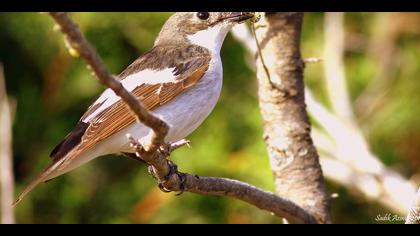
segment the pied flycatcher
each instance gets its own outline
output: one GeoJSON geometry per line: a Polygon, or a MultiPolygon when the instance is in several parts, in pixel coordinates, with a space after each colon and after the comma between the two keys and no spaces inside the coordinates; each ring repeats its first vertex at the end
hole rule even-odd
{"type": "MultiPolygon", "coordinates": [[[[172,143],[183,139],[197,128],[211,112],[217,103],[222,88],[222,64],[220,56],[220,49],[229,30],[236,24],[253,17],[253,13],[247,12],[187,12],[173,14],[163,26],[154,44],[153,48],[140,57],[117,76],[123,86],[141,101],[145,107],[168,124],[170,128],[164,142],[172,143]]],[[[141,123],[137,123],[133,114],[120,98],[110,89],[106,89],[100,96],[88,109],[70,133],[51,151],[52,162],[36,179],[31,182],[17,198],[15,205],[36,186],[41,182],[45,182],[74,169],[97,157],[109,154],[128,153],[134,153],[126,136],[127,132],[137,139],[141,139],[149,134],[150,129],[141,123]]]]}

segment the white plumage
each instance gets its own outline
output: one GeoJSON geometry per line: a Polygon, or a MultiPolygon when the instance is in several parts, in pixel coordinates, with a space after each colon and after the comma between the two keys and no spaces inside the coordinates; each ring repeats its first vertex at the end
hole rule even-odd
{"type": "MultiPolygon", "coordinates": [[[[169,125],[169,131],[164,141],[171,143],[183,139],[196,129],[208,116],[215,106],[220,96],[222,84],[222,63],[220,57],[220,50],[227,34],[233,25],[251,17],[251,13],[244,14],[236,12],[224,12],[200,13],[176,13],[166,22],[156,40],[154,49],[160,49],[148,55],[152,57],[142,57],[138,64],[128,67],[129,71],[121,81],[122,85],[130,92],[141,91],[138,98],[157,98],[149,94],[162,95],[156,100],[147,100],[154,102],[149,108],[156,115],[169,125]],[[183,46],[168,58],[162,57],[166,49],[175,44],[183,46]],[[201,57],[191,56],[191,48],[195,48],[196,56],[198,52],[201,57]],[[191,65],[196,71],[187,71],[191,65]],[[191,72],[200,72],[198,75],[191,72]],[[171,87],[167,84],[176,85],[171,87]]],[[[41,182],[49,180],[72,170],[99,156],[124,152],[133,153],[128,143],[127,134],[131,134],[136,139],[143,139],[150,134],[150,128],[140,123],[131,124],[132,120],[126,120],[127,115],[120,105],[120,98],[111,90],[107,88],[90,108],[73,130],[50,154],[55,159],[42,173],[27,186],[18,197],[15,203],[16,204],[41,182]],[[104,132],[95,133],[95,129],[104,132]]]]}
{"type": "MultiPolygon", "coordinates": [[[[210,63],[209,68],[201,80],[194,86],[168,103],[157,108],[153,113],[166,122],[170,128],[165,140],[167,142],[175,142],[184,138],[194,131],[208,116],[215,106],[221,93],[223,72],[221,59],[218,51],[213,50],[216,48],[211,48],[214,54],[210,63]]],[[[147,136],[151,132],[149,128],[140,123],[136,123],[116,133],[89,150],[86,151],[70,164],[63,169],[59,168],[48,176],[48,178],[53,178],[66,173],[80,166],[97,157],[109,154],[121,153],[122,152],[133,153],[133,149],[129,147],[129,145],[126,134],[130,134],[137,139],[141,139],[147,136]]],[[[123,83],[124,87],[130,91],[134,89],[133,84],[136,84],[136,80],[151,82],[154,78],[160,80],[173,80],[174,76],[172,74],[168,75],[169,69],[162,72],[156,71],[155,74],[149,72],[145,73],[140,72],[130,76],[130,82],[123,83]],[[162,78],[158,79],[161,75],[165,75],[167,79],[162,78]],[[139,75],[147,75],[147,77],[143,77],[139,75]]],[[[115,93],[106,90],[98,100],[100,102],[107,98],[109,99],[97,110],[102,110],[111,105],[108,100],[116,102],[120,99],[115,93]]],[[[85,119],[89,120],[92,115],[85,119]]],[[[228,29],[223,33],[227,34],[228,29]]]]}

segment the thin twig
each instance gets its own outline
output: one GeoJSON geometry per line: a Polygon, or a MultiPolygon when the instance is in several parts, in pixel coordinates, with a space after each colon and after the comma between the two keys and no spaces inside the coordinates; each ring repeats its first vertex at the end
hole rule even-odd
{"type": "Polygon", "coordinates": [[[344,41],[345,37],[344,22],[344,12],[326,12],[324,22],[325,28],[324,32],[325,40],[324,46],[325,70],[325,76],[329,98],[333,109],[339,118],[346,122],[348,122],[352,125],[356,125],[351,102],[346,83],[344,60],[344,41]]]}
{"type": "Polygon", "coordinates": [[[276,88],[275,84],[274,83],[271,78],[269,70],[264,60],[264,58],[261,51],[261,47],[256,34],[255,23],[251,23],[251,31],[255,40],[258,56],[260,58],[262,67],[263,67],[265,74],[269,82],[272,87],[272,88],[276,88]]]}
{"type": "MultiPolygon", "coordinates": [[[[331,140],[333,144],[327,148],[319,147],[322,151],[327,153],[347,169],[352,172],[348,175],[344,175],[345,171],[341,171],[336,168],[331,168],[323,167],[326,177],[347,187],[355,190],[367,199],[376,201],[389,209],[401,214],[406,214],[409,207],[410,201],[416,193],[416,189],[413,183],[395,171],[385,166],[378,157],[371,152],[365,139],[357,127],[352,126],[340,119],[328,110],[319,102],[314,97],[311,92],[307,88],[306,95],[308,109],[325,133],[327,138],[331,140]],[[361,176],[357,182],[353,176],[361,176]]],[[[320,140],[314,139],[317,145],[320,140]]],[[[323,164],[331,162],[324,161],[323,164]]]]}
{"type": "Polygon", "coordinates": [[[413,202],[413,204],[410,210],[406,219],[406,224],[420,224],[420,187],[415,198],[413,202]]]}
{"type": "Polygon", "coordinates": [[[13,166],[12,161],[12,116],[6,91],[5,82],[2,63],[0,66],[0,175],[1,209],[1,224],[11,224],[15,223],[14,210],[12,206],[14,190],[13,166]]]}
{"type": "Polygon", "coordinates": [[[324,59],[322,58],[310,57],[312,58],[307,58],[303,59],[303,62],[306,64],[304,65],[312,63],[316,64],[314,63],[319,63],[324,61],[324,59]]]}
{"type": "Polygon", "coordinates": [[[315,218],[309,213],[292,202],[268,192],[264,191],[245,183],[235,180],[220,178],[200,177],[177,172],[173,172],[173,163],[166,159],[170,153],[162,151],[160,147],[165,146],[164,139],[168,130],[167,124],[155,117],[141,105],[136,98],[127,91],[108,71],[95,51],[84,37],[75,23],[73,23],[66,13],[50,13],[58,25],[65,36],[68,43],[71,47],[72,54],[79,55],[84,59],[100,81],[106,86],[110,88],[128,104],[130,108],[136,115],[138,120],[154,130],[153,143],[145,150],[144,143],[140,143],[128,135],[128,139],[141,158],[143,160],[151,165],[155,176],[165,189],[173,191],[184,191],[207,195],[229,196],[247,202],[260,208],[272,212],[278,216],[287,218],[293,222],[302,223],[316,223],[315,218]]]}
{"type": "Polygon", "coordinates": [[[55,20],[64,34],[68,43],[71,47],[71,49],[77,51],[77,54],[81,56],[87,63],[102,84],[112,89],[130,108],[137,117],[137,119],[149,127],[153,129],[154,133],[151,138],[151,142],[149,147],[145,147],[148,151],[153,152],[158,149],[161,144],[163,144],[165,137],[168,131],[168,125],[164,122],[152,114],[142,105],[140,101],[136,98],[122,86],[122,84],[111,75],[96,52],[81,33],[77,25],[73,23],[66,13],[60,12],[51,12],[50,14],[55,20]]]}

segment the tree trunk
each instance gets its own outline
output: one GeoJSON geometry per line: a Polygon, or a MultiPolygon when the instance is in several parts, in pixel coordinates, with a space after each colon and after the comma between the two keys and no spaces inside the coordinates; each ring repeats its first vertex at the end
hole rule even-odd
{"type": "Polygon", "coordinates": [[[303,76],[304,65],[300,53],[300,36],[303,17],[303,13],[264,13],[255,27],[256,34],[262,57],[257,56],[257,75],[259,83],[259,102],[264,124],[264,139],[267,146],[276,187],[276,193],[294,202],[313,214],[319,223],[330,223],[330,198],[326,190],[317,152],[310,135],[311,127],[305,107],[303,76]]]}

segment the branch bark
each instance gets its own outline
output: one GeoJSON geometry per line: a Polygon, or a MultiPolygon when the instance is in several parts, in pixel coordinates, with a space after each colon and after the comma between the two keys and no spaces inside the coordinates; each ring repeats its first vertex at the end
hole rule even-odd
{"type": "Polygon", "coordinates": [[[96,52],[81,33],[77,25],[73,22],[71,20],[66,13],[60,12],[51,12],[50,14],[54,19],[65,36],[67,42],[70,47],[70,50],[76,51],[76,55],[80,55],[86,62],[102,84],[110,88],[129,106],[131,111],[136,115],[137,119],[154,130],[151,139],[150,146],[144,148],[150,153],[155,152],[163,142],[169,128],[167,124],[152,114],[142,105],[140,101],[124,88],[121,83],[112,76],[96,52]]]}
{"type": "MultiPolygon", "coordinates": [[[[309,223],[313,224],[317,222],[313,216],[296,204],[284,198],[279,197],[274,194],[260,189],[252,185],[235,180],[224,178],[204,177],[183,173],[178,174],[174,173],[168,175],[170,168],[168,164],[167,155],[157,152],[152,156],[142,156],[142,159],[151,165],[153,169],[154,175],[163,186],[166,189],[173,191],[182,191],[205,195],[222,196],[232,197],[249,203],[261,209],[269,211],[278,216],[286,218],[292,222],[301,223],[309,223]]],[[[129,138],[132,146],[140,157],[142,153],[142,148],[139,142],[130,137],[129,138]]]]}
{"type": "Polygon", "coordinates": [[[300,35],[303,17],[303,13],[265,13],[261,19],[256,25],[256,33],[262,55],[257,57],[257,73],[259,84],[259,102],[264,123],[264,139],[267,145],[272,169],[275,180],[277,194],[292,200],[313,214],[320,223],[331,223],[330,208],[330,198],[326,190],[317,152],[310,136],[311,128],[305,108],[303,73],[304,65],[300,53],[300,35]]]}
{"type": "Polygon", "coordinates": [[[12,208],[14,189],[14,179],[13,175],[12,154],[12,116],[6,91],[4,74],[2,65],[0,62],[0,175],[1,207],[1,224],[12,224],[15,222],[14,211],[13,206],[12,208]]]}
{"type": "Polygon", "coordinates": [[[142,106],[140,102],[121,85],[108,71],[95,51],[84,37],[75,23],[73,23],[66,13],[50,13],[64,35],[73,54],[80,55],[87,63],[101,83],[110,88],[126,102],[137,117],[139,121],[152,128],[154,132],[151,143],[148,147],[138,141],[134,140],[128,135],[128,138],[142,160],[146,161],[152,168],[155,176],[164,188],[173,191],[184,191],[207,195],[228,196],[250,203],[262,209],[270,211],[279,216],[284,217],[294,222],[303,223],[316,223],[315,218],[304,209],[290,201],[240,181],[221,178],[200,177],[182,173],[172,172],[173,168],[173,164],[167,158],[170,153],[162,151],[161,147],[167,145],[163,142],[169,127],[162,121],[154,116],[142,106]]]}
{"type": "Polygon", "coordinates": [[[415,198],[415,199],[406,219],[406,224],[420,224],[420,187],[419,189],[415,198]]]}
{"type": "Polygon", "coordinates": [[[325,69],[325,76],[328,94],[334,111],[342,120],[352,125],[355,121],[350,98],[347,88],[345,75],[344,56],[345,33],[344,24],[344,12],[326,12],[324,20],[324,31],[325,42],[324,47],[325,69]]]}
{"type": "MultiPolygon", "coordinates": [[[[370,152],[368,144],[361,132],[360,128],[355,121],[346,121],[341,117],[331,112],[313,96],[310,89],[306,86],[305,97],[308,111],[321,127],[312,130],[312,135],[315,145],[321,153],[321,165],[326,178],[347,188],[351,193],[368,201],[374,201],[395,212],[402,215],[406,215],[410,207],[411,200],[416,193],[416,188],[414,183],[393,170],[385,166],[376,155],[370,152]]],[[[251,55],[255,55],[257,51],[253,37],[249,30],[245,27],[236,27],[231,31],[235,37],[247,50],[251,55]]],[[[343,99],[350,99],[345,96],[339,96],[343,99]]],[[[340,83],[341,86],[347,87],[345,83],[340,83]]],[[[348,118],[355,117],[352,113],[348,118]]],[[[341,45],[338,43],[332,43],[335,45],[341,45]]],[[[250,66],[253,70],[255,65],[250,66]]],[[[305,64],[309,60],[305,59],[305,64]]],[[[331,66],[326,66],[327,70],[331,66]]],[[[328,97],[332,100],[332,95],[328,97]]]]}

